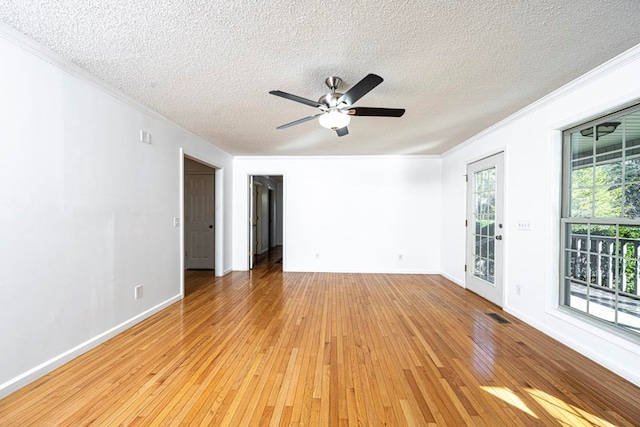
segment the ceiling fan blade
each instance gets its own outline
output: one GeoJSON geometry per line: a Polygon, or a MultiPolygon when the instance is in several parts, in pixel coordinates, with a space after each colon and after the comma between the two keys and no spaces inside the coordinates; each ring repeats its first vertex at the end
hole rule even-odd
{"type": "Polygon", "coordinates": [[[304,98],[284,92],[278,90],[274,90],[269,92],[270,94],[294,101],[318,108],[322,106],[320,103],[304,98]]]}
{"type": "Polygon", "coordinates": [[[336,130],[337,135],[340,137],[347,135],[349,132],[348,133],[348,129],[345,125],[345,127],[337,129],[336,130]]]}
{"type": "Polygon", "coordinates": [[[405,109],[387,108],[358,107],[354,107],[347,110],[348,114],[358,116],[368,116],[391,117],[401,117],[405,113],[405,109]]]}
{"type": "Polygon", "coordinates": [[[344,101],[348,106],[352,105],[382,82],[383,78],[377,75],[373,74],[369,74],[360,81],[346,92],[342,96],[338,101],[338,105],[339,104],[344,101]]]}
{"type": "Polygon", "coordinates": [[[319,114],[311,116],[306,117],[286,124],[277,127],[276,129],[283,129],[297,125],[314,119],[324,113],[319,113],[319,114]]]}

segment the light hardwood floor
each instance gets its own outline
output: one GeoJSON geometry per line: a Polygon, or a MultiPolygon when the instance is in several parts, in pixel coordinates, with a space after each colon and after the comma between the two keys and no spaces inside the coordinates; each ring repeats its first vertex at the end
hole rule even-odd
{"type": "Polygon", "coordinates": [[[208,271],[187,271],[187,298],[0,401],[0,426],[81,425],[210,425],[217,426],[274,425],[389,425],[509,426],[522,425],[637,425],[640,421],[640,389],[499,310],[482,299],[439,276],[422,275],[282,273],[277,254],[261,262],[253,272],[237,272],[217,279],[208,271]],[[484,313],[497,311],[512,323],[498,324],[484,313]]]}

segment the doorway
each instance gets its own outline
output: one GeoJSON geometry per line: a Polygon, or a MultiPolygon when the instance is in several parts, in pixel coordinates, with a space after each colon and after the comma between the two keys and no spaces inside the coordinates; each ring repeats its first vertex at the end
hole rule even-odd
{"type": "Polygon", "coordinates": [[[503,306],[503,234],[504,152],[499,153],[467,165],[467,243],[465,272],[466,270],[466,288],[501,307],[503,306]]]}
{"type": "Polygon", "coordinates": [[[249,251],[249,269],[253,269],[255,264],[263,260],[269,260],[273,254],[279,258],[276,263],[283,264],[283,217],[282,213],[283,205],[283,175],[250,175],[249,180],[249,210],[250,214],[248,247],[249,251]]]}

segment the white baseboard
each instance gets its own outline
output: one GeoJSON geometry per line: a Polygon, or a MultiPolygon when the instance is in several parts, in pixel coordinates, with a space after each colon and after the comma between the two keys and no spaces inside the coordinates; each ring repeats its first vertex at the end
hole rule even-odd
{"type": "Polygon", "coordinates": [[[111,338],[130,328],[136,324],[148,318],[181,299],[179,294],[122,323],[46,361],[16,377],[0,385],[0,399],[10,394],[31,382],[41,377],[66,363],[84,353],[105,342],[111,338]]]}
{"type": "Polygon", "coordinates": [[[552,338],[569,347],[579,353],[627,380],[640,387],[640,375],[634,370],[630,370],[626,367],[619,366],[611,363],[611,361],[604,358],[598,353],[597,348],[588,348],[568,335],[560,333],[517,310],[505,306],[504,310],[525,323],[552,338]]]}
{"type": "Polygon", "coordinates": [[[408,270],[366,269],[368,270],[360,269],[326,268],[308,268],[310,269],[302,268],[288,268],[283,270],[285,272],[314,273],[328,273],[351,274],[387,274],[410,275],[438,275],[441,273],[437,270],[414,270],[406,269],[408,270]]]}
{"type": "Polygon", "coordinates": [[[439,274],[445,278],[461,287],[465,288],[465,286],[464,281],[460,280],[459,279],[444,273],[440,272],[439,274]]]}

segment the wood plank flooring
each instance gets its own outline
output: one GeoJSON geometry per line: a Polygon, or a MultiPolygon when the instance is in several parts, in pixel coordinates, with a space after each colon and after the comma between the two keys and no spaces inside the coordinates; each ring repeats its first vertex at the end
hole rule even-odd
{"type": "Polygon", "coordinates": [[[439,276],[370,274],[282,273],[276,255],[262,261],[253,272],[236,272],[217,279],[208,271],[187,271],[187,298],[0,401],[0,426],[210,425],[215,426],[286,425],[374,426],[433,425],[513,426],[520,425],[583,426],[636,425],[640,423],[640,389],[506,314],[475,295],[439,276]],[[484,313],[497,311],[512,323],[501,325],[484,313]]]}

